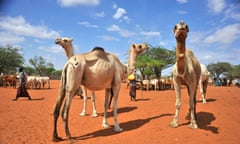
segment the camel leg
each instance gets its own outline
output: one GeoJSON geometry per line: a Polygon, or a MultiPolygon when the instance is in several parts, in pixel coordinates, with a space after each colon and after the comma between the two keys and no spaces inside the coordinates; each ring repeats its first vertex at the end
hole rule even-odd
{"type": "Polygon", "coordinates": [[[113,96],[113,92],[112,87],[110,91],[109,90],[110,94],[110,98],[108,106],[108,110],[109,109],[111,108],[111,104],[113,96]]]}
{"type": "Polygon", "coordinates": [[[203,87],[203,82],[200,78],[199,85],[201,97],[200,100],[202,100],[204,104],[204,100],[203,87]]]}
{"type": "Polygon", "coordinates": [[[68,123],[69,111],[72,99],[75,93],[71,92],[73,91],[70,91],[66,92],[66,98],[62,112],[62,118],[64,123],[66,136],[67,136],[67,139],[71,141],[72,137],[71,139],[71,135],[69,130],[68,123]]]}
{"type": "Polygon", "coordinates": [[[176,96],[176,102],[175,106],[176,104],[176,109],[174,119],[171,121],[170,126],[174,128],[178,127],[178,120],[181,104],[181,95],[180,84],[177,84],[175,81],[174,83],[175,90],[176,96]]]}
{"type": "Polygon", "coordinates": [[[206,98],[206,92],[208,84],[208,81],[206,79],[203,83],[202,96],[203,104],[206,104],[207,103],[206,98]]]}
{"type": "Polygon", "coordinates": [[[196,96],[197,86],[195,87],[193,87],[189,89],[189,104],[190,108],[189,106],[189,111],[191,118],[189,128],[195,129],[198,128],[197,122],[196,119],[196,96]]]}
{"type": "Polygon", "coordinates": [[[87,89],[86,88],[82,86],[83,94],[84,101],[83,106],[82,112],[78,115],[82,116],[85,116],[86,115],[86,111],[87,99],[87,89]]]}
{"type": "Polygon", "coordinates": [[[98,115],[96,110],[95,97],[95,93],[96,92],[92,91],[92,95],[91,98],[93,111],[91,117],[97,117],[98,115]]]}
{"type": "Polygon", "coordinates": [[[113,88],[114,103],[113,108],[114,122],[114,131],[116,132],[120,132],[124,129],[120,128],[117,117],[118,101],[117,103],[118,99],[118,95],[120,87],[121,86],[118,87],[114,89],[113,88]]]}
{"type": "Polygon", "coordinates": [[[110,89],[106,88],[108,89],[105,89],[105,95],[104,110],[104,114],[102,123],[102,127],[105,128],[109,127],[109,125],[107,121],[107,111],[108,107],[109,95],[110,89]]]}
{"type": "Polygon", "coordinates": [[[48,82],[48,89],[50,89],[50,79],[48,82]]]}
{"type": "Polygon", "coordinates": [[[64,91],[62,87],[63,86],[60,86],[61,88],[59,96],[56,104],[54,110],[54,117],[53,132],[53,139],[51,140],[55,141],[59,141],[63,139],[59,137],[57,131],[57,121],[59,117],[60,108],[61,108],[65,95],[64,91]]]}

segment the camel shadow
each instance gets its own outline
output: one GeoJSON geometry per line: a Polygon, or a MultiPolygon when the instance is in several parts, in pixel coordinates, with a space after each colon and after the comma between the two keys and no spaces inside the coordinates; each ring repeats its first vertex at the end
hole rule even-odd
{"type": "MultiPolygon", "coordinates": [[[[211,122],[215,120],[216,118],[213,114],[206,112],[198,112],[197,115],[198,128],[201,129],[205,130],[210,131],[213,133],[217,134],[219,133],[218,131],[218,127],[212,126],[211,127],[211,122]]],[[[187,123],[183,123],[178,126],[182,126],[190,124],[190,122],[185,122],[187,123]]]]}
{"type": "MultiPolygon", "coordinates": [[[[148,118],[144,119],[140,119],[129,121],[122,123],[120,123],[120,125],[123,129],[124,131],[120,133],[122,133],[125,131],[130,131],[136,129],[137,129],[148,123],[152,120],[167,116],[171,116],[174,114],[161,114],[161,115],[148,118]]],[[[101,137],[114,135],[119,134],[119,133],[113,131],[112,127],[104,129],[103,129],[93,132],[86,134],[81,136],[73,137],[74,140],[84,140],[97,137],[101,137]]]]}
{"type": "MultiPolygon", "coordinates": [[[[134,110],[138,108],[136,107],[121,107],[120,109],[119,107],[117,111],[119,113],[117,114],[129,112],[134,110]]],[[[113,116],[113,111],[112,110],[108,112],[107,113],[108,117],[113,116]]],[[[103,116],[103,113],[98,114],[102,116],[103,116]]]]}
{"type": "Polygon", "coordinates": [[[138,98],[140,99],[136,99],[136,101],[149,101],[151,99],[147,98],[138,98]]]}
{"type": "Polygon", "coordinates": [[[198,123],[199,129],[203,129],[208,131],[212,131],[210,132],[217,134],[219,133],[218,129],[220,128],[211,125],[211,122],[215,120],[216,118],[212,113],[204,112],[199,112],[197,113],[198,123]]]}
{"type": "MultiPolygon", "coordinates": [[[[207,103],[216,101],[216,99],[210,98],[205,100],[207,101],[207,103]]],[[[202,103],[202,100],[197,100],[197,103],[202,103]]]]}

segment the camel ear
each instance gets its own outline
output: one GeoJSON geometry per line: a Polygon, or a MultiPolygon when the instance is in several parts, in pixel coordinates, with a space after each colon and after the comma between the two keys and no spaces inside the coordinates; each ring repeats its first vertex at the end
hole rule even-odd
{"type": "Polygon", "coordinates": [[[136,46],[135,43],[134,45],[133,43],[132,46],[135,50],[136,46]]]}
{"type": "Polygon", "coordinates": [[[177,28],[176,24],[173,29],[173,33],[175,33],[175,31],[177,28]]]}
{"type": "Polygon", "coordinates": [[[189,28],[187,24],[186,27],[187,32],[189,32],[189,28]]]}

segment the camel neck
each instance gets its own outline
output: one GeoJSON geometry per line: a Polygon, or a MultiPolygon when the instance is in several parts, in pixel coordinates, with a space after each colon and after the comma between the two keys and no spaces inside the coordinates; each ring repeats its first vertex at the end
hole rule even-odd
{"type": "Polygon", "coordinates": [[[185,41],[186,40],[182,41],[177,40],[176,53],[176,62],[178,73],[183,74],[185,71],[186,62],[184,61],[186,61],[185,56],[186,47],[185,46],[185,41]]]}
{"type": "Polygon", "coordinates": [[[70,44],[66,47],[64,47],[65,52],[69,60],[74,54],[73,48],[72,44],[70,44]]]}
{"type": "Polygon", "coordinates": [[[136,68],[136,64],[137,54],[132,50],[130,50],[129,54],[128,67],[128,72],[129,72],[134,69],[136,68]]]}

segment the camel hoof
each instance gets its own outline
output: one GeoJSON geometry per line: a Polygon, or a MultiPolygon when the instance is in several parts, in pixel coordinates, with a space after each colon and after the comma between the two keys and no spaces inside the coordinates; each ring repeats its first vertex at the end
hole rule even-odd
{"type": "Polygon", "coordinates": [[[114,132],[119,132],[123,131],[123,129],[119,127],[114,127],[114,132]]]}
{"type": "Polygon", "coordinates": [[[82,112],[78,115],[82,116],[86,116],[86,112],[82,112]]]}
{"type": "Polygon", "coordinates": [[[64,140],[60,137],[56,136],[54,137],[53,137],[52,141],[54,142],[58,142],[64,140]]]}
{"type": "Polygon", "coordinates": [[[98,117],[98,114],[96,113],[94,113],[90,116],[93,117],[98,117]]]}
{"type": "Polygon", "coordinates": [[[198,127],[197,123],[195,122],[191,122],[189,126],[188,127],[192,129],[197,129],[198,127]]]}
{"type": "Polygon", "coordinates": [[[176,120],[174,120],[168,125],[173,128],[177,128],[178,126],[178,124],[176,120]]]}
{"type": "Polygon", "coordinates": [[[207,104],[207,101],[204,99],[202,103],[205,104],[207,104]]]}
{"type": "Polygon", "coordinates": [[[109,126],[109,124],[105,123],[103,123],[102,126],[104,128],[108,128],[109,126]]]}
{"type": "Polygon", "coordinates": [[[188,115],[184,118],[187,120],[190,120],[191,118],[190,114],[186,114],[188,115]]]}

